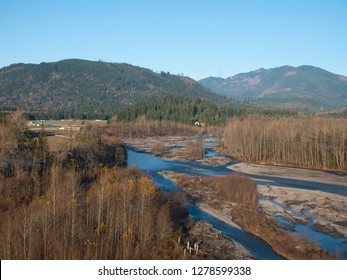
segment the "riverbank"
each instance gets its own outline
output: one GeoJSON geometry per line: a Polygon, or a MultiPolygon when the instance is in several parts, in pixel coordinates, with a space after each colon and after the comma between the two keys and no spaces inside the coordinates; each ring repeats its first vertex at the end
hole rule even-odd
{"type": "MultiPolygon", "coordinates": [[[[214,260],[244,260],[255,259],[249,251],[243,246],[239,243],[223,234],[217,230],[210,224],[204,221],[192,221],[192,225],[189,226],[189,231],[185,239],[194,248],[193,244],[199,244],[199,250],[198,254],[193,249],[191,253],[185,250],[185,254],[193,254],[188,257],[192,258],[214,260]]],[[[187,242],[181,246],[185,249],[187,248],[187,242]]],[[[201,209],[208,213],[205,207],[201,208],[201,209]]],[[[213,212],[210,213],[213,215],[213,212]]]]}
{"type": "Polygon", "coordinates": [[[346,242],[347,238],[347,197],[343,195],[335,194],[319,190],[300,189],[300,185],[304,184],[306,188],[313,182],[324,185],[333,184],[342,188],[347,188],[347,177],[343,174],[307,169],[295,168],[243,163],[238,163],[228,167],[229,169],[251,177],[257,182],[257,188],[258,192],[261,197],[260,204],[263,209],[269,216],[274,217],[280,222],[285,229],[294,231],[298,225],[306,225],[313,230],[332,237],[341,242],[341,246],[347,246],[346,242]],[[281,181],[263,179],[268,177],[277,178],[281,178],[294,181],[290,182],[297,187],[285,187],[281,186],[281,181]]]}
{"type": "Polygon", "coordinates": [[[347,187],[347,174],[339,171],[328,171],[313,169],[300,168],[269,165],[256,164],[246,163],[237,163],[227,167],[228,169],[248,175],[255,175],[266,176],[304,181],[338,185],[347,187]]]}
{"type": "MultiPolygon", "coordinates": [[[[267,242],[278,254],[290,259],[312,259],[331,258],[334,256],[326,253],[317,246],[306,239],[305,236],[296,236],[285,233],[277,222],[263,211],[259,211],[257,205],[260,205],[255,201],[256,206],[252,203],[248,206],[242,203],[243,199],[239,200],[234,198],[226,197],[221,193],[215,176],[188,176],[184,174],[169,171],[165,171],[160,173],[173,181],[184,191],[188,199],[192,201],[207,213],[228,224],[239,229],[245,230],[267,242]]],[[[236,187],[240,189],[239,196],[245,194],[248,198],[247,192],[244,193],[241,189],[246,186],[241,185],[236,187]]],[[[245,197],[246,201],[249,199],[245,197]]]]}

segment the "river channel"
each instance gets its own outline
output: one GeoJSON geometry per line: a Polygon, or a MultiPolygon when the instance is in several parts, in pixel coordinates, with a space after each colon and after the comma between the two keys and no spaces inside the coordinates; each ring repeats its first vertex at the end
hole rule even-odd
{"type": "MultiPolygon", "coordinates": [[[[234,172],[226,168],[233,163],[231,162],[225,164],[214,166],[210,166],[194,161],[189,161],[167,160],[133,149],[128,149],[128,166],[136,165],[144,172],[150,175],[157,186],[163,191],[182,191],[175,183],[158,173],[164,171],[172,171],[189,175],[222,175],[234,172]]],[[[203,211],[191,202],[189,202],[188,209],[190,216],[196,220],[203,220],[209,223],[220,232],[243,245],[257,259],[269,259],[274,260],[283,258],[272,251],[271,247],[262,240],[230,225],[203,211]]],[[[306,236],[313,242],[317,243],[323,249],[333,253],[338,249],[340,256],[345,259],[347,258],[347,238],[336,238],[314,231],[307,225],[297,225],[294,232],[305,232],[306,236]]],[[[333,185],[287,179],[283,178],[259,176],[252,176],[256,181],[269,180],[275,181],[276,185],[287,187],[299,187],[303,189],[317,190],[347,196],[347,187],[335,186],[333,185]]],[[[207,152],[206,157],[218,155],[211,146],[204,146],[207,152]]]]}

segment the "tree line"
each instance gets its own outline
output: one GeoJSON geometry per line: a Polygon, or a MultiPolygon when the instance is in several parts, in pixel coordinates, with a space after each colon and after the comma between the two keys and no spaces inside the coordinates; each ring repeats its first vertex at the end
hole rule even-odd
{"type": "Polygon", "coordinates": [[[251,162],[277,164],[304,167],[309,167],[329,169],[347,170],[347,119],[313,118],[303,118],[299,119],[289,118],[270,119],[259,116],[253,116],[246,118],[233,118],[228,124],[225,129],[224,144],[228,153],[245,161],[251,162]]]}
{"type": "Polygon", "coordinates": [[[191,125],[197,122],[209,125],[224,125],[231,117],[238,116],[245,116],[256,113],[267,116],[275,117],[282,116],[296,116],[297,112],[293,110],[289,110],[272,108],[255,107],[242,105],[234,102],[217,105],[217,104],[209,100],[191,96],[170,95],[153,98],[124,108],[117,111],[114,117],[116,120],[124,122],[131,122],[141,117],[145,117],[151,120],[163,120],[183,123],[186,124],[191,125]]]}

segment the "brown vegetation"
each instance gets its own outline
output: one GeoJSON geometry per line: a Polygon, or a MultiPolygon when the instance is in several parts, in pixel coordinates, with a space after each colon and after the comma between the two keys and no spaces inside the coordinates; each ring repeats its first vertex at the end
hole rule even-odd
{"type": "Polygon", "coordinates": [[[224,144],[229,154],[248,162],[266,163],[329,169],[347,170],[347,119],[341,119],[314,118],[296,119],[270,119],[254,116],[244,119],[232,119],[227,126],[225,130],[224,144]]]}
{"type": "Polygon", "coordinates": [[[140,118],[135,121],[131,123],[124,123],[116,122],[104,127],[107,131],[107,132],[118,137],[127,138],[145,137],[152,136],[180,135],[188,136],[192,136],[197,135],[204,132],[200,127],[192,126],[187,125],[179,123],[166,121],[160,121],[148,120],[144,118],[140,118]]]}
{"type": "Polygon", "coordinates": [[[0,259],[145,259],[180,258],[182,252],[176,243],[177,227],[173,222],[170,216],[173,210],[168,198],[161,195],[153,185],[149,178],[137,170],[100,168],[98,179],[93,182],[89,190],[85,190],[81,184],[79,173],[58,169],[52,169],[49,188],[45,194],[35,198],[28,204],[7,211],[1,214],[0,259]]]}
{"type": "Polygon", "coordinates": [[[204,127],[188,125],[181,123],[169,121],[161,120],[152,120],[141,117],[130,123],[116,122],[111,121],[109,125],[105,126],[105,128],[109,133],[118,137],[125,138],[129,138],[159,136],[193,136],[210,134],[218,136],[222,134],[222,129],[217,126],[204,126],[204,127]]]}
{"type": "Polygon", "coordinates": [[[185,148],[185,153],[187,158],[199,159],[203,158],[205,154],[205,150],[204,150],[202,141],[200,140],[190,140],[192,141],[188,141],[185,148]]]}
{"type": "Polygon", "coordinates": [[[165,147],[164,143],[157,143],[153,146],[152,151],[155,155],[160,155],[164,153],[165,151],[165,147]]]}
{"type": "Polygon", "coordinates": [[[322,259],[331,258],[331,255],[323,251],[316,245],[310,242],[303,237],[295,235],[291,235],[281,230],[276,222],[272,219],[265,216],[263,212],[259,208],[259,203],[257,195],[256,184],[252,179],[233,174],[220,177],[215,177],[214,183],[219,201],[231,200],[234,205],[232,210],[232,214],[234,218],[244,229],[265,240],[273,249],[277,253],[289,259],[322,259]]]}
{"type": "Polygon", "coordinates": [[[0,254],[0,259],[161,259],[180,258],[182,253],[177,244],[177,235],[186,216],[186,208],[173,196],[164,196],[158,192],[149,178],[136,169],[126,169],[126,150],[119,140],[102,126],[85,126],[73,139],[49,152],[44,130],[36,140],[31,136],[19,112],[1,119],[0,130],[0,254]]]}

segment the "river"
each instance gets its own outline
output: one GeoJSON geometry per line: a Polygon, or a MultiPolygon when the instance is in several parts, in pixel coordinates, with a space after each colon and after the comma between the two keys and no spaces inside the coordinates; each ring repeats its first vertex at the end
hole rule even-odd
{"type": "MultiPolygon", "coordinates": [[[[150,175],[157,186],[163,191],[182,191],[175,183],[159,174],[162,171],[172,171],[189,175],[222,175],[231,173],[233,172],[226,167],[233,163],[230,163],[214,166],[210,166],[194,161],[188,161],[166,160],[152,155],[137,151],[133,149],[128,149],[128,166],[136,165],[144,172],[150,175]]],[[[225,223],[203,211],[191,202],[188,206],[189,215],[196,220],[204,220],[208,222],[215,228],[225,235],[238,242],[251,252],[251,254],[258,259],[283,259],[272,251],[271,247],[263,241],[256,237],[225,223]]],[[[312,241],[316,243],[322,248],[330,252],[335,253],[337,248],[342,258],[347,258],[347,244],[344,244],[347,238],[335,238],[312,230],[309,226],[297,225],[295,231],[298,232],[305,232],[306,236],[312,241]]],[[[282,186],[289,187],[297,187],[318,190],[347,196],[347,188],[345,187],[315,183],[308,184],[308,182],[288,179],[259,176],[252,176],[259,180],[271,180],[282,186]]],[[[207,152],[206,157],[218,155],[211,146],[204,146],[207,152]]]]}

